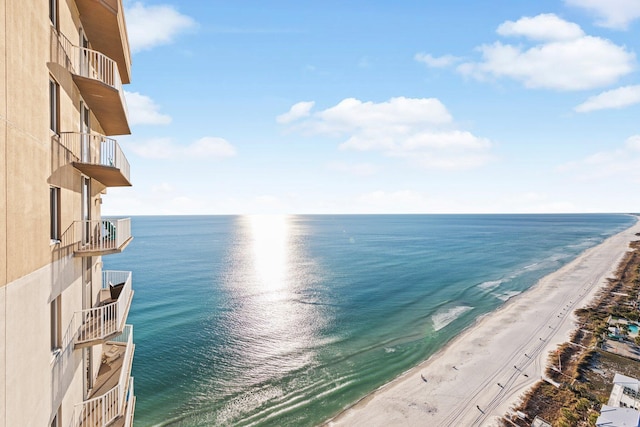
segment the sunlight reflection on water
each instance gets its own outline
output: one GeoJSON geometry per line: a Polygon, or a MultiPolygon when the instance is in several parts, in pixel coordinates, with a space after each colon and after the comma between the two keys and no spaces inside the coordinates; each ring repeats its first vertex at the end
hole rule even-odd
{"type": "Polygon", "coordinates": [[[289,257],[295,258],[296,254],[289,254],[295,249],[290,245],[289,224],[288,218],[284,216],[276,216],[256,215],[242,218],[247,223],[245,227],[249,230],[252,249],[255,283],[260,290],[276,291],[288,287],[288,271],[291,267],[289,263],[289,257]]]}
{"type": "Polygon", "coordinates": [[[225,327],[229,342],[227,362],[231,363],[236,374],[232,388],[241,393],[230,405],[219,413],[233,416],[242,413],[250,413],[280,396],[284,399],[290,391],[282,389],[281,380],[292,372],[309,368],[315,364],[317,346],[321,344],[320,331],[326,321],[321,306],[300,303],[307,293],[307,287],[319,278],[298,239],[302,230],[289,216],[247,216],[238,218],[239,234],[231,257],[226,286],[234,304],[228,315],[225,327]]]}

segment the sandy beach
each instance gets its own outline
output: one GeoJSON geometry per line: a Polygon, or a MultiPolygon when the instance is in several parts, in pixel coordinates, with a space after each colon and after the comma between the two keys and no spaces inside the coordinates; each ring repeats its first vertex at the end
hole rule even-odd
{"type": "Polygon", "coordinates": [[[587,305],[615,271],[624,254],[629,250],[628,243],[639,238],[634,234],[640,231],[640,223],[636,222],[631,228],[611,237],[601,244],[586,251],[569,264],[542,279],[528,291],[508,301],[504,306],[480,319],[432,357],[369,395],[328,422],[327,426],[498,426],[498,419],[517,403],[525,391],[543,377],[549,354],[560,344],[567,341],[577,326],[573,310],[587,305]]]}

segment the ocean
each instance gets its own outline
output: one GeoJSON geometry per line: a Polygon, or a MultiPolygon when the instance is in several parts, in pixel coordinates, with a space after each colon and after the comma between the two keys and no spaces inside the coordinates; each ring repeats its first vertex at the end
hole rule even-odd
{"type": "Polygon", "coordinates": [[[576,258],[580,253],[635,223],[635,217],[618,214],[569,214],[561,215],[376,215],[194,216],[132,217],[134,240],[122,254],[103,257],[104,269],[132,271],[135,294],[128,321],[134,325],[135,358],[136,426],[313,426],[321,423],[360,398],[429,357],[477,319],[534,285],[537,280],[576,258]]]}

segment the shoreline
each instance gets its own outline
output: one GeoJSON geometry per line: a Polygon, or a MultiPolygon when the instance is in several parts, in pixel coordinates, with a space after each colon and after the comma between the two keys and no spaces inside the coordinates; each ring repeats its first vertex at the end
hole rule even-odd
{"type": "Polygon", "coordinates": [[[544,277],[523,293],[510,299],[501,307],[480,317],[429,358],[373,391],[322,424],[326,426],[428,425],[447,426],[453,425],[484,426],[498,425],[498,420],[520,401],[522,395],[543,377],[549,353],[559,345],[568,341],[571,334],[578,326],[573,311],[589,304],[615,272],[631,241],[637,240],[635,233],[640,232],[640,220],[596,246],[586,250],[571,262],[544,277]]]}

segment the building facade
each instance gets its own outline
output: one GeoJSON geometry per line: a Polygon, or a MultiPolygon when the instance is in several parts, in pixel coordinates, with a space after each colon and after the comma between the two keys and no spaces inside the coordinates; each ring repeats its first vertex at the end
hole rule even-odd
{"type": "Polygon", "coordinates": [[[133,296],[131,271],[103,271],[102,257],[123,251],[132,239],[130,218],[102,218],[101,206],[110,187],[131,186],[128,161],[113,136],[130,133],[122,85],[130,82],[131,62],[122,0],[4,0],[0,1],[0,167],[0,427],[27,426],[75,427],[82,426],[132,425],[135,400],[131,370],[134,348],[132,326],[125,324],[133,296]]]}
{"type": "Polygon", "coordinates": [[[612,390],[609,398],[608,405],[612,407],[633,408],[631,409],[640,410],[640,380],[617,373],[615,373],[612,390]]]}

